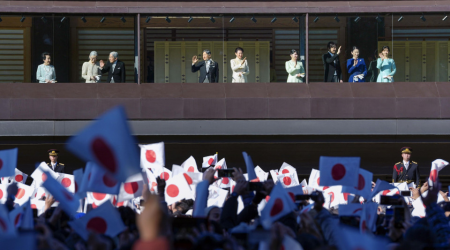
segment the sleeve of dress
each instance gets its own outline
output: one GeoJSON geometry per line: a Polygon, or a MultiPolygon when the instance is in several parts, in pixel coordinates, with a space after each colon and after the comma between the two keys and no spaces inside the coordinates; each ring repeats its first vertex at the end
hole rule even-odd
{"type": "Polygon", "coordinates": [[[352,61],[354,61],[350,59],[348,60],[347,61],[347,69],[349,74],[352,74],[353,72],[356,68],[355,65],[354,67],[352,61]]]}
{"type": "Polygon", "coordinates": [[[365,62],[364,58],[363,60],[362,58],[362,63],[364,71],[363,72],[364,77],[366,77],[368,72],[367,73],[367,68],[365,62]]]}
{"type": "Polygon", "coordinates": [[[90,78],[87,74],[88,69],[87,64],[88,63],[83,63],[82,70],[82,78],[86,80],[90,80],[90,78]]]}
{"type": "Polygon", "coordinates": [[[377,68],[380,69],[381,69],[382,64],[382,60],[383,59],[379,58],[377,60],[377,68]]]}
{"type": "Polygon", "coordinates": [[[392,66],[391,64],[392,70],[390,75],[393,76],[396,72],[396,67],[395,62],[392,58],[391,60],[392,66]]]}
{"type": "Polygon", "coordinates": [[[248,75],[249,73],[249,68],[247,60],[245,62],[244,69],[245,67],[245,71],[243,73],[244,75],[248,75]]]}
{"type": "Polygon", "coordinates": [[[44,81],[45,83],[45,76],[44,78],[41,74],[41,66],[39,65],[37,69],[36,77],[38,81],[44,81]]]}
{"type": "Polygon", "coordinates": [[[287,73],[291,74],[292,73],[296,70],[296,68],[291,66],[290,60],[289,62],[288,60],[285,64],[285,66],[287,73]]]}
{"type": "Polygon", "coordinates": [[[242,67],[241,65],[236,64],[235,60],[233,59],[231,60],[230,61],[231,68],[234,72],[235,71],[242,67]]]}

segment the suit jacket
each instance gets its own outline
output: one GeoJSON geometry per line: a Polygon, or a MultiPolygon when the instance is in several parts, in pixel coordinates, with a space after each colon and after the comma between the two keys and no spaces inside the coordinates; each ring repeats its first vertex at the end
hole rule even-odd
{"type": "Polygon", "coordinates": [[[114,72],[112,72],[112,64],[108,61],[101,70],[101,72],[102,74],[108,72],[108,76],[107,81],[109,83],[111,82],[111,78],[113,78],[115,83],[122,83],[126,82],[125,68],[125,64],[122,61],[118,60],[117,59],[116,65],[114,69],[114,72]]]}
{"type": "Polygon", "coordinates": [[[403,163],[404,162],[399,162],[394,165],[393,174],[393,182],[409,182],[413,181],[418,186],[420,186],[420,175],[419,170],[418,163],[411,160],[407,170],[406,169],[403,163]]]}
{"type": "Polygon", "coordinates": [[[194,73],[200,70],[199,83],[203,83],[206,77],[208,77],[209,82],[212,83],[217,83],[219,79],[219,70],[218,63],[214,61],[212,62],[214,63],[210,64],[210,68],[208,74],[206,71],[206,61],[202,61],[192,65],[191,71],[194,73]]]}
{"type": "MultiPolygon", "coordinates": [[[[54,172],[63,173],[65,173],[65,165],[62,163],[57,162],[56,167],[55,166],[54,172]]],[[[53,169],[51,163],[47,163],[48,166],[52,169],[53,169]]]]}
{"type": "Polygon", "coordinates": [[[333,57],[328,51],[326,54],[323,54],[322,59],[324,67],[324,82],[331,82],[335,72],[336,70],[337,75],[341,81],[342,79],[342,71],[340,66],[339,55],[335,54],[333,57]]]}

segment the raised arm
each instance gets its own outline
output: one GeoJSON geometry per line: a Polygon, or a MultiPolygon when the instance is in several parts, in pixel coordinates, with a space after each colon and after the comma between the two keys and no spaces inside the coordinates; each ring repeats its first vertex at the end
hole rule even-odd
{"type": "Polygon", "coordinates": [[[334,59],[335,61],[338,56],[339,58],[339,56],[337,53],[332,56],[327,58],[326,57],[324,54],[324,58],[326,62],[327,63],[329,63],[327,64],[334,62],[334,59]]]}
{"type": "Polygon", "coordinates": [[[230,59],[230,63],[232,71],[235,71],[243,67],[239,64],[236,64],[235,60],[233,58],[231,61],[230,59]]]}
{"type": "Polygon", "coordinates": [[[347,62],[347,69],[349,74],[351,74],[355,71],[356,67],[352,65],[355,63],[353,63],[354,59],[348,59],[347,62]]]}
{"type": "Polygon", "coordinates": [[[382,64],[382,60],[383,59],[379,58],[377,60],[377,68],[380,69],[381,69],[382,64]]]}
{"type": "Polygon", "coordinates": [[[295,70],[297,70],[295,67],[291,66],[290,60],[289,62],[288,60],[285,64],[285,67],[288,74],[292,74],[295,70]]]}

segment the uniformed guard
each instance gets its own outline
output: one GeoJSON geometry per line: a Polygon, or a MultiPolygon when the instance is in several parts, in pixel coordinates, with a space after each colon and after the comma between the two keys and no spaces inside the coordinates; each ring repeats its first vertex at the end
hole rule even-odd
{"type": "Polygon", "coordinates": [[[412,152],[412,148],[408,147],[402,147],[401,150],[403,161],[399,162],[394,165],[392,182],[405,182],[409,183],[414,182],[418,186],[420,186],[420,179],[419,168],[418,163],[410,160],[412,152]]]}
{"type": "Polygon", "coordinates": [[[65,166],[63,163],[59,163],[58,161],[58,157],[59,151],[55,149],[52,149],[48,150],[50,162],[46,164],[54,171],[60,173],[65,173],[65,166]]]}

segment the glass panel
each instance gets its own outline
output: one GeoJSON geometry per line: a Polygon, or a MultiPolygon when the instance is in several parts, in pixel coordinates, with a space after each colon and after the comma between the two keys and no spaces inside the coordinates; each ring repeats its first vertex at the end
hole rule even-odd
{"type": "Polygon", "coordinates": [[[416,15],[394,14],[393,44],[395,51],[394,57],[397,68],[395,76],[395,81],[416,82],[446,82],[450,80],[450,63],[448,59],[450,52],[450,43],[448,38],[450,37],[450,27],[445,14],[420,14],[416,15]]]}
{"type": "Polygon", "coordinates": [[[309,26],[309,82],[329,82],[333,81],[354,82],[376,82],[378,74],[377,65],[378,49],[380,42],[386,41],[386,27],[389,27],[392,22],[390,15],[379,15],[355,14],[347,15],[344,14],[340,15],[310,15],[308,20],[309,26]],[[337,51],[341,48],[338,60],[333,60],[324,64],[324,58],[329,61],[337,51]],[[332,42],[334,49],[328,50],[327,45],[332,42]],[[356,46],[358,54],[352,52],[356,46]],[[336,67],[336,61],[340,62],[336,67]]]}

